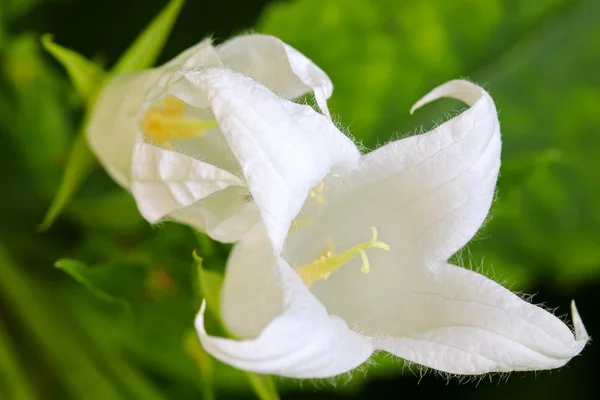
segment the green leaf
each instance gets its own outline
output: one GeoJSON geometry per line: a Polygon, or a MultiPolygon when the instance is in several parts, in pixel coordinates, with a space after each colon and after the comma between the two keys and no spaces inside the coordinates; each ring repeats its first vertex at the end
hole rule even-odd
{"type": "Polygon", "coordinates": [[[55,266],[64,271],[87,288],[99,298],[111,303],[120,302],[128,303],[137,299],[143,291],[148,277],[148,270],[145,266],[138,263],[122,262],[111,263],[93,267],[90,267],[79,261],[70,259],[63,259],[56,262],[55,266]]]}
{"type": "Polygon", "coordinates": [[[119,73],[144,69],[153,66],[164,46],[184,3],[184,0],[172,0],[140,35],[122,56],[112,70],[115,73],[119,73]]]}
{"type": "Polygon", "coordinates": [[[54,56],[56,60],[62,64],[66,70],[73,84],[81,96],[85,99],[90,99],[97,92],[103,81],[105,74],[101,67],[72,50],[68,49],[53,42],[53,37],[47,34],[42,36],[41,40],[44,47],[48,52],[54,56]]]}
{"type": "Polygon", "coordinates": [[[71,147],[64,173],[57,193],[39,228],[42,231],[47,230],[53,223],[79,189],[89,173],[94,162],[93,155],[88,147],[85,135],[81,133],[76,136],[74,143],[71,147]]]}

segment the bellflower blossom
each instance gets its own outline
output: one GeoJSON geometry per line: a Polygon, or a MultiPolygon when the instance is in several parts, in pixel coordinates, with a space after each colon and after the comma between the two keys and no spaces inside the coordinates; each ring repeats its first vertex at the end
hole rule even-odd
{"type": "MultiPolygon", "coordinates": [[[[562,366],[582,351],[589,337],[573,303],[574,334],[562,321],[545,310],[530,303],[481,274],[448,263],[448,258],[462,248],[483,224],[492,202],[500,164],[501,140],[496,108],[488,93],[471,82],[455,80],[438,87],[418,102],[413,109],[441,97],[453,97],[466,103],[471,108],[429,132],[392,142],[362,157],[359,168],[330,173],[307,192],[297,191],[305,203],[293,222],[281,221],[288,232],[282,252],[273,242],[264,225],[258,222],[234,247],[228,261],[221,299],[220,317],[235,339],[211,336],[204,329],[204,303],[195,323],[203,347],[217,359],[243,370],[299,378],[329,377],[354,369],[368,359],[375,350],[383,350],[411,362],[452,374],[478,375],[483,373],[550,369],[562,366]]],[[[290,165],[297,161],[294,146],[278,148],[290,165]]],[[[319,146],[307,136],[307,145],[319,146]]]]}
{"type": "Polygon", "coordinates": [[[151,223],[169,219],[187,224],[223,242],[237,241],[260,217],[276,247],[281,246],[287,230],[279,221],[290,223],[304,203],[299,195],[317,183],[323,173],[336,168],[351,168],[358,163],[360,155],[350,140],[340,133],[330,121],[326,100],[334,88],[326,74],[301,53],[274,37],[255,34],[239,36],[213,48],[209,39],[184,52],[163,66],[142,72],[115,76],[104,87],[98,99],[87,130],[89,143],[103,165],[116,182],[131,192],[142,215],[151,223]],[[322,112],[289,101],[312,92],[322,112]]]}

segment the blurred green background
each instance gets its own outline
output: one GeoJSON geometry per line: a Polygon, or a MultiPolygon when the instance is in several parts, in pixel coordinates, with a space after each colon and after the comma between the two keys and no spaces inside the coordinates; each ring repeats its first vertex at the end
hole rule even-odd
{"type": "MultiPolygon", "coordinates": [[[[253,0],[187,1],[159,60],[163,62],[210,34],[218,41],[248,29],[276,35],[311,58],[330,75],[336,87],[330,105],[338,123],[371,150],[388,140],[427,130],[462,109],[452,101],[439,101],[410,116],[408,112],[412,103],[436,85],[463,76],[487,87],[497,104],[503,135],[503,162],[497,196],[489,221],[471,244],[454,258],[462,265],[476,269],[520,292],[537,293],[533,301],[557,308],[558,315],[566,314],[573,298],[593,338],[600,325],[594,314],[600,295],[600,0],[302,0],[280,1],[253,0]]],[[[211,383],[221,399],[255,398],[243,374],[208,359],[194,339],[192,323],[197,308],[191,252],[196,249],[209,265],[223,265],[229,248],[172,223],[151,227],[141,219],[132,200],[97,165],[64,213],[47,232],[37,229],[57,190],[82,114],[83,99],[74,91],[63,68],[41,48],[40,34],[52,33],[58,43],[75,50],[109,68],[166,3],[160,0],[0,0],[0,328],[0,399],[201,399],[211,383]],[[60,269],[81,268],[83,285],[60,269]],[[80,261],[64,261],[55,268],[55,261],[64,258],[80,261]]],[[[519,399],[598,398],[600,355],[593,343],[561,371],[487,377],[466,383],[404,369],[399,361],[380,354],[369,368],[332,381],[299,381],[276,379],[282,399],[389,398],[444,395],[459,398],[519,399]]]]}

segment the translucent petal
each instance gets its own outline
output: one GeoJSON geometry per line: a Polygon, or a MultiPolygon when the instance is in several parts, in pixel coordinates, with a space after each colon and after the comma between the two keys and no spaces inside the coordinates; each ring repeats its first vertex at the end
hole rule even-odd
{"type": "Polygon", "coordinates": [[[128,189],[131,169],[132,152],[138,127],[138,120],[143,111],[144,105],[152,99],[157,100],[164,95],[165,90],[179,75],[179,69],[194,66],[212,66],[221,65],[217,55],[209,41],[204,41],[189,49],[170,62],[161,67],[134,74],[126,74],[116,75],[108,81],[97,99],[95,106],[86,130],[88,141],[92,149],[104,167],[116,182],[128,189]]]}
{"type": "Polygon", "coordinates": [[[246,199],[247,190],[239,186],[230,186],[203,199],[187,207],[171,212],[166,219],[170,219],[190,226],[199,231],[206,233],[215,240],[223,242],[235,242],[242,238],[260,219],[260,215],[255,203],[246,199]]]}

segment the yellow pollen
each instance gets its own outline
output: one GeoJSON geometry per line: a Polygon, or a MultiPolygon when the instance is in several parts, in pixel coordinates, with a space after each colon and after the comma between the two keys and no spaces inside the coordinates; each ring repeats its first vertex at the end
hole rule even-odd
{"type": "Polygon", "coordinates": [[[310,190],[309,193],[310,197],[315,198],[317,204],[324,204],[325,200],[323,194],[324,186],[324,182],[320,182],[320,183],[310,190]]]}
{"type": "Polygon", "coordinates": [[[160,106],[153,105],[146,110],[142,120],[142,130],[145,136],[153,142],[160,146],[166,146],[170,147],[169,142],[175,139],[182,139],[202,136],[207,129],[217,126],[216,120],[201,120],[184,116],[184,102],[172,95],[168,95],[162,99],[160,106]]]}
{"type": "Polygon", "coordinates": [[[370,264],[365,250],[371,248],[378,248],[389,252],[389,245],[381,241],[377,240],[378,233],[376,227],[371,227],[372,232],[372,236],[369,241],[358,244],[353,247],[338,254],[335,253],[333,243],[329,241],[327,249],[321,256],[311,263],[297,268],[296,272],[301,278],[307,287],[311,287],[314,282],[321,280],[327,279],[331,273],[338,269],[349,262],[358,255],[362,258],[362,263],[361,270],[363,274],[367,274],[370,269],[370,264]]]}

